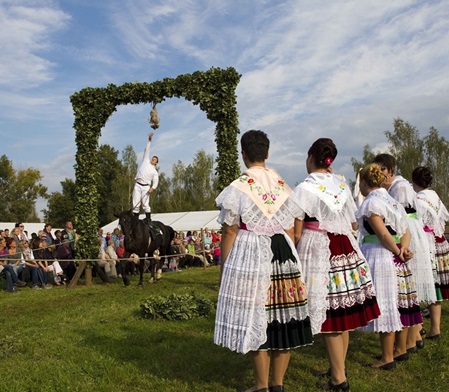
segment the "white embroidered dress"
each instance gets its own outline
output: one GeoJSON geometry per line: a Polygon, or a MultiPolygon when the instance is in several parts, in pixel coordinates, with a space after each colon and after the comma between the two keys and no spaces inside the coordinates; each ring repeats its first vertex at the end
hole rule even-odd
{"type": "Polygon", "coordinates": [[[426,232],[426,237],[428,241],[432,257],[432,266],[434,282],[440,285],[442,284],[449,285],[449,266],[442,268],[444,258],[442,255],[447,253],[448,248],[447,241],[440,242],[436,245],[435,237],[443,238],[444,236],[446,222],[449,221],[449,212],[435,191],[429,189],[425,189],[417,193],[417,209],[424,225],[428,229],[426,232]],[[438,251],[436,248],[438,245],[438,251]]]}
{"type": "Polygon", "coordinates": [[[303,266],[308,296],[309,312],[313,334],[320,333],[323,324],[327,317],[326,313],[328,309],[348,308],[357,304],[363,304],[367,297],[372,298],[375,294],[368,267],[356,240],[352,234],[352,224],[355,220],[356,207],[349,188],[343,179],[331,173],[311,173],[305,180],[294,189],[301,209],[301,213],[298,219],[304,220],[306,215],[315,218],[318,222],[319,230],[310,230],[305,226],[300,240],[297,245],[297,250],[303,266]],[[348,257],[344,256],[333,259],[331,253],[328,233],[346,235],[356,253],[348,257]]]}
{"type": "MultiPolygon", "coordinates": [[[[274,170],[261,167],[252,167],[243,175],[222,191],[215,201],[221,210],[218,221],[230,226],[244,224],[248,230],[239,230],[232,248],[224,264],[216,314],[214,343],[240,353],[258,350],[267,340],[267,324],[275,320],[268,320],[265,306],[270,285],[271,261],[273,257],[270,237],[276,234],[283,234],[296,258],[298,263],[286,263],[278,267],[287,270],[292,268],[301,271],[301,266],[291,239],[285,234],[285,230],[292,228],[299,210],[289,187],[274,170]]],[[[307,306],[289,308],[276,314],[277,322],[286,323],[293,319],[303,320],[308,317],[307,306]]]]}
{"type": "MultiPolygon", "coordinates": [[[[390,332],[399,331],[403,328],[398,307],[398,298],[399,294],[397,274],[393,254],[380,243],[363,243],[361,249],[368,262],[376,291],[376,295],[381,314],[378,318],[372,321],[364,330],[374,332],[390,332]]],[[[383,219],[386,226],[390,226],[396,233],[397,237],[402,237],[407,230],[406,213],[403,207],[395,200],[391,197],[385,189],[381,188],[369,193],[363,202],[356,214],[361,238],[371,234],[364,228],[364,220],[374,215],[380,216],[383,219]]]]}
{"type": "Polygon", "coordinates": [[[413,252],[414,256],[408,263],[414,277],[419,301],[429,304],[437,302],[436,293],[434,283],[434,278],[432,270],[432,250],[429,245],[428,237],[424,230],[424,225],[417,207],[417,202],[416,195],[411,184],[401,176],[395,176],[392,185],[387,192],[405,208],[409,207],[418,212],[415,214],[407,214],[407,221],[410,232],[411,239],[410,244],[410,250],[413,252]]]}

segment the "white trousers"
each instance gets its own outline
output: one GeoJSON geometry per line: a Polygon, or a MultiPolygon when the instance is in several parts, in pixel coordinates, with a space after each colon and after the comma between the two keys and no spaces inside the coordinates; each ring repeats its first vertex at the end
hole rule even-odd
{"type": "Polygon", "coordinates": [[[61,281],[61,276],[63,273],[63,271],[58,261],[53,261],[53,263],[52,264],[48,266],[48,270],[53,273],[54,280],[56,283],[61,281]]]}
{"type": "Polygon", "coordinates": [[[139,213],[140,210],[140,206],[142,203],[142,207],[145,212],[146,213],[150,213],[151,209],[149,203],[150,197],[150,193],[148,192],[150,188],[150,185],[144,186],[140,185],[137,183],[135,183],[132,198],[133,212],[138,213],[139,213]]]}

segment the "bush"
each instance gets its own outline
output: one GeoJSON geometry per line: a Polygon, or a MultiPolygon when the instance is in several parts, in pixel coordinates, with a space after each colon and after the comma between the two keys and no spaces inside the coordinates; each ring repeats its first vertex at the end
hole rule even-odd
{"type": "Polygon", "coordinates": [[[215,310],[215,306],[213,302],[204,298],[199,298],[193,293],[191,294],[183,294],[179,295],[173,294],[167,297],[163,297],[159,296],[147,298],[140,306],[143,318],[154,319],[179,320],[177,321],[189,320],[196,317],[207,317],[215,310]]]}

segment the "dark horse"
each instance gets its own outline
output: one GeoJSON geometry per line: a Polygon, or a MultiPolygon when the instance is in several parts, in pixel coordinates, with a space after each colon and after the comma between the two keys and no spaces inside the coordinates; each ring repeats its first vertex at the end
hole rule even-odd
{"type": "MultiPolygon", "coordinates": [[[[138,285],[143,286],[143,277],[145,262],[145,257],[150,258],[150,272],[153,282],[156,282],[155,276],[155,272],[161,269],[164,261],[164,256],[168,255],[171,242],[174,236],[174,232],[172,228],[158,221],[152,221],[152,225],[154,229],[153,235],[151,235],[149,226],[133,214],[132,211],[124,211],[115,216],[119,218],[119,223],[124,235],[125,258],[127,259],[133,253],[139,256],[140,260],[139,265],[140,277],[138,285]],[[159,252],[160,258],[157,259],[152,256],[157,249],[159,252]]],[[[127,275],[126,260],[121,261],[124,285],[128,286],[130,283],[127,275]]]]}

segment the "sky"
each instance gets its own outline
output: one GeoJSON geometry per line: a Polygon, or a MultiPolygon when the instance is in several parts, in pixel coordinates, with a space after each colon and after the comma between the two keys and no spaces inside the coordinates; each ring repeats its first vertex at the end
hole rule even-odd
{"type": "MultiPolygon", "coordinates": [[[[352,157],[360,160],[366,143],[381,153],[387,148],[385,130],[393,131],[393,119],[399,117],[415,126],[424,137],[433,125],[443,137],[449,138],[449,3],[445,0],[373,0],[357,1],[285,0],[181,0],[0,0],[0,155],[5,154],[12,162],[15,169],[35,168],[40,170],[49,192],[61,191],[60,182],[67,178],[75,179],[74,169],[76,149],[73,111],[69,96],[86,87],[105,87],[111,83],[118,86],[128,82],[152,82],[214,67],[224,68],[233,67],[242,75],[236,91],[240,132],[261,128],[272,140],[267,165],[278,170],[292,188],[306,177],[305,162],[309,146],[319,137],[331,137],[339,151],[333,170],[353,180],[352,157]]],[[[158,105],[160,125],[154,136],[151,154],[158,155],[160,171],[172,176],[172,166],[180,160],[187,164],[192,162],[199,148],[217,156],[214,138],[215,126],[198,107],[185,99],[171,98],[158,105]]],[[[150,128],[147,120],[151,106],[143,105],[119,106],[101,131],[100,144],[108,144],[121,152],[128,145],[132,145],[140,161],[150,128]]],[[[37,205],[38,210],[47,207],[41,199],[37,205]]]]}

